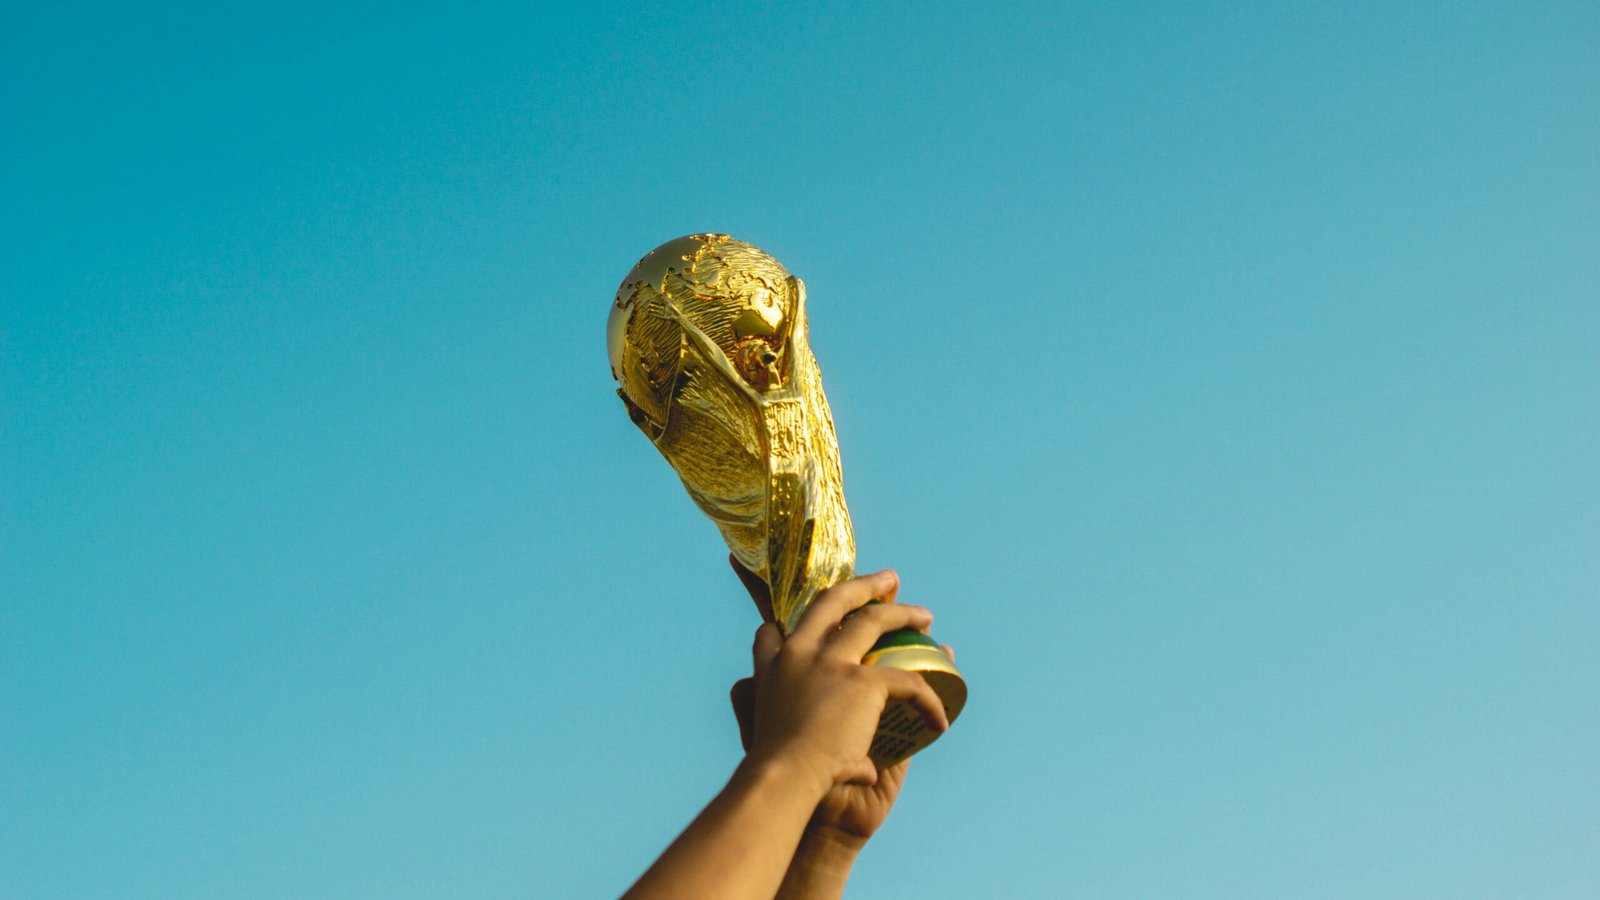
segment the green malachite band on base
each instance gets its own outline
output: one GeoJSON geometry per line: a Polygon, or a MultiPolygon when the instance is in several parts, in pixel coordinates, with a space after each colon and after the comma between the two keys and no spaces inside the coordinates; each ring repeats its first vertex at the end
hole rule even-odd
{"type": "Polygon", "coordinates": [[[873,645],[872,652],[898,647],[915,646],[924,646],[938,649],[939,645],[935,640],[926,634],[912,629],[901,629],[884,635],[873,645]]]}
{"type": "MultiPolygon", "coordinates": [[[[898,647],[915,646],[924,646],[942,650],[939,644],[928,635],[910,628],[886,633],[875,643],[870,652],[874,653],[879,651],[898,647]]],[[[885,601],[875,599],[867,601],[864,606],[884,605],[885,601]]]]}

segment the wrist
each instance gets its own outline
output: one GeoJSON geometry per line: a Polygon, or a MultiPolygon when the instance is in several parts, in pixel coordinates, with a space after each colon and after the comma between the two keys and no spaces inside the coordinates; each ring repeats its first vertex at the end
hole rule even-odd
{"type": "Polygon", "coordinates": [[[812,826],[807,828],[793,857],[776,900],[822,900],[841,897],[864,839],[855,839],[828,826],[812,826]]]}
{"type": "Polygon", "coordinates": [[[802,838],[798,854],[805,854],[827,865],[839,864],[847,870],[867,843],[866,837],[846,832],[833,825],[809,825],[802,838]]]}
{"type": "Polygon", "coordinates": [[[793,753],[772,753],[752,752],[739,764],[735,777],[759,785],[781,786],[784,790],[796,792],[807,801],[809,810],[815,806],[832,786],[832,775],[824,767],[808,763],[802,755],[793,753]]]}

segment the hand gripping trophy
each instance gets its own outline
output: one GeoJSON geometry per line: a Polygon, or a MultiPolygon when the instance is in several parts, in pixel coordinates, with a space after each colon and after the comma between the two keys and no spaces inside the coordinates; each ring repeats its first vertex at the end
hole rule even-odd
{"type": "MultiPolygon", "coordinates": [[[[610,366],[629,416],[674,468],[697,506],[715,522],[737,562],[768,585],[773,616],[786,636],[819,592],[853,576],[855,545],[843,492],[837,442],[817,363],[808,344],[804,284],[764,251],[723,234],[695,234],[669,241],[645,256],[622,281],[606,327],[610,366]]],[[[966,701],[966,684],[951,660],[929,636],[909,629],[885,634],[863,662],[919,672],[937,692],[953,723],[966,701]]],[[[885,710],[869,753],[883,767],[913,754],[938,737],[908,704],[893,700],[885,710]]]]}

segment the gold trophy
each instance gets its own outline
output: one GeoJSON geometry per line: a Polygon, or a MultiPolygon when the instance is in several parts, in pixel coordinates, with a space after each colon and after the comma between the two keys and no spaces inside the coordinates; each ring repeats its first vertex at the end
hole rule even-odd
{"type": "MultiPolygon", "coordinates": [[[[808,342],[804,283],[761,249],[723,234],[695,234],[669,241],[645,256],[622,281],[608,320],[607,339],[611,371],[632,421],[646,434],[679,475],[694,502],[716,524],[737,562],[769,586],[773,617],[786,636],[819,592],[854,575],[854,537],[844,498],[836,435],[817,364],[808,342]]],[[[865,658],[865,663],[919,672],[936,691],[953,723],[966,701],[966,683],[947,654],[928,636],[908,628],[885,635],[865,658]]],[[[890,765],[920,750],[938,737],[907,702],[892,700],[885,710],[869,753],[879,766],[890,765]]]]}

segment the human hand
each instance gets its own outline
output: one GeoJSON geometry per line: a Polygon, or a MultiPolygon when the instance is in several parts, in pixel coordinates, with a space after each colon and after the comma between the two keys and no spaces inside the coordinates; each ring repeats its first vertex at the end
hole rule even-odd
{"type": "MultiPolygon", "coordinates": [[[[858,850],[880,827],[895,803],[906,776],[910,757],[892,766],[878,770],[876,780],[870,784],[835,784],[821,800],[807,826],[807,831],[815,837],[843,847],[858,850]]],[[[739,723],[742,743],[747,751],[751,748],[756,684],[753,678],[744,678],[734,684],[731,694],[735,715],[739,723]]]]}
{"type": "MultiPolygon", "coordinates": [[[[832,787],[819,804],[808,826],[808,831],[839,845],[859,849],[881,826],[895,803],[905,779],[910,762],[909,757],[892,766],[879,770],[876,782],[872,784],[843,784],[832,787]]],[[[730,693],[743,744],[748,751],[753,727],[755,683],[753,678],[744,678],[735,683],[730,693]]],[[[954,650],[948,645],[942,645],[946,653],[954,658],[954,650]]]]}
{"type": "Polygon", "coordinates": [[[866,754],[887,700],[902,699],[921,712],[928,727],[943,732],[949,723],[935,691],[916,673],[863,665],[860,661],[883,634],[902,628],[927,629],[933,617],[924,608],[894,603],[899,578],[889,570],[845,581],[817,595],[787,640],[781,637],[765,599],[765,583],[733,563],[767,622],[757,631],[754,649],[754,677],[734,685],[733,696],[746,748],[751,759],[784,759],[801,765],[828,791],[817,812],[820,824],[863,842],[882,822],[897,795],[906,770],[903,764],[879,771],[866,754]],[[874,598],[886,602],[866,606],[874,598]]]}
{"type": "MultiPolygon", "coordinates": [[[[894,804],[904,782],[911,758],[907,757],[893,765],[879,770],[877,782],[869,785],[853,784],[837,785],[822,799],[807,829],[836,844],[859,850],[883,823],[894,804]]],[[[950,645],[940,645],[953,662],[956,653],[950,645]]]]}
{"type": "MultiPolygon", "coordinates": [[[[833,786],[819,804],[808,826],[808,840],[819,840],[853,851],[859,850],[883,823],[898,797],[911,761],[907,758],[892,766],[878,770],[873,783],[846,783],[833,786]]],[[[739,680],[733,685],[730,694],[743,745],[747,751],[751,749],[755,728],[756,679],[752,677],[739,680]]],[[[770,621],[772,617],[767,584],[730,558],[730,563],[746,587],[763,618],[770,621]]],[[[953,650],[945,645],[944,650],[953,656],[953,650]]],[[[886,599],[893,601],[892,591],[886,599]]]]}

